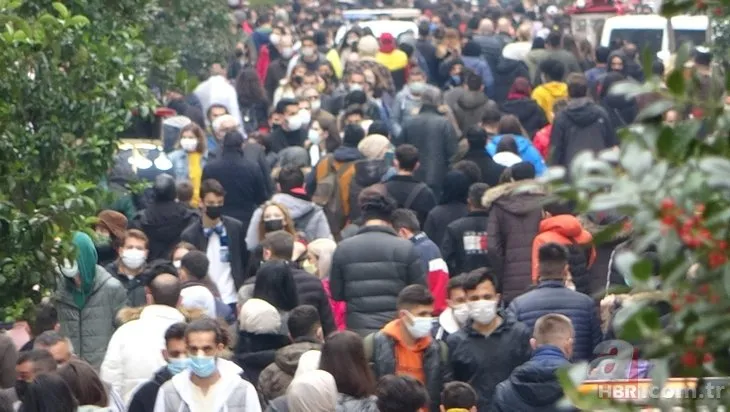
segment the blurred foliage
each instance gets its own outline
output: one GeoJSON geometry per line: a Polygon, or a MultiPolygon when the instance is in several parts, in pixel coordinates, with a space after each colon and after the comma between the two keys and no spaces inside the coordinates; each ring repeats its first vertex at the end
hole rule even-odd
{"type": "Polygon", "coordinates": [[[226,64],[226,59],[231,53],[238,38],[240,29],[236,28],[226,1],[218,0],[162,0],[152,9],[153,24],[149,26],[145,34],[146,43],[151,47],[158,61],[174,60],[174,65],[158,66],[152,74],[153,83],[163,89],[169,86],[174,86],[187,91],[193,91],[188,80],[195,77],[205,78],[211,65],[215,63],[226,64]]]}
{"type": "Polygon", "coordinates": [[[132,108],[148,113],[153,103],[145,79],[153,60],[143,41],[142,29],[151,23],[149,11],[152,1],[126,0],[111,2],[92,0],[77,0],[61,3],[45,1],[0,0],[0,92],[3,97],[0,101],[0,303],[0,319],[17,317],[29,305],[39,300],[44,290],[54,286],[53,258],[71,253],[68,246],[72,231],[91,228],[97,200],[101,198],[97,184],[110,167],[116,147],[116,138],[128,122],[132,108]]]}
{"type": "MultiPolygon", "coordinates": [[[[637,116],[637,122],[621,131],[621,147],[618,163],[609,161],[608,156],[583,153],[575,158],[570,168],[570,185],[559,183],[566,171],[556,168],[548,174],[555,184],[556,193],[575,201],[582,212],[617,212],[631,217],[634,239],[629,249],[616,255],[615,262],[630,279],[632,294],[651,292],[668,303],[673,310],[663,319],[652,302],[639,300],[622,306],[614,317],[613,325],[620,339],[631,343],[638,349],[642,359],[651,359],[654,365],[650,376],[656,384],[663,385],[668,377],[706,378],[730,375],[730,266],[728,262],[730,207],[730,111],[721,98],[700,98],[700,84],[695,73],[682,69],[692,50],[685,44],[677,53],[675,68],[664,80],[655,78],[642,85],[627,82],[614,86],[610,92],[630,98],[651,93],[655,99],[637,116]],[[671,108],[682,114],[702,113],[696,117],[689,116],[673,127],[662,123],[662,115],[671,108]],[[652,277],[652,263],[641,255],[651,247],[656,247],[660,268],[659,279],[652,277]]],[[[617,404],[593,394],[580,394],[575,387],[586,378],[590,368],[587,364],[579,364],[561,374],[561,381],[570,400],[583,410],[631,410],[630,406],[617,404]]],[[[680,401],[687,410],[715,410],[717,404],[730,404],[730,395],[726,390],[722,398],[698,397],[680,401]]],[[[725,90],[713,90],[710,95],[723,96],[730,82],[730,77],[716,72],[717,84],[725,90]]],[[[672,15],[693,4],[675,0],[665,6],[672,15]]],[[[652,399],[650,403],[657,407],[667,400],[652,399]]]]}
{"type": "Polygon", "coordinates": [[[248,4],[251,8],[259,10],[268,8],[279,5],[284,5],[288,4],[288,0],[248,0],[248,4]]]}

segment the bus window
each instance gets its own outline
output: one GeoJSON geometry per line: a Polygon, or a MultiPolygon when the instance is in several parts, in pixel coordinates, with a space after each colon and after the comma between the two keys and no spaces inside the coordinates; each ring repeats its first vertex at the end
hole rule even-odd
{"type": "Polygon", "coordinates": [[[642,51],[647,48],[654,54],[662,49],[662,43],[663,29],[631,29],[613,29],[610,33],[610,39],[611,49],[623,42],[629,42],[635,44],[638,50],[642,51]]]}

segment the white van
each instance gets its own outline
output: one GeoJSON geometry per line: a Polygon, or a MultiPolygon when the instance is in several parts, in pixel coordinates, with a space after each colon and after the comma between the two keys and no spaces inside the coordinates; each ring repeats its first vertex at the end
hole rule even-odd
{"type": "MultiPolygon", "coordinates": [[[[614,41],[628,41],[636,45],[641,52],[647,47],[655,55],[659,56],[663,60],[670,55],[666,18],[658,15],[626,15],[617,16],[606,19],[603,27],[600,44],[602,46],[609,47],[614,41]]],[[[675,35],[675,44],[677,48],[682,44],[689,41],[698,46],[706,43],[709,20],[707,16],[676,16],[671,19],[675,35]]]]}

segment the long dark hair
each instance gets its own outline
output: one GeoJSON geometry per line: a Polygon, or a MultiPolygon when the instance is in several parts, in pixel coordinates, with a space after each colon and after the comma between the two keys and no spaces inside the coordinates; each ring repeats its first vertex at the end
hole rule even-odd
{"type": "Polygon", "coordinates": [[[64,380],[57,374],[43,374],[36,377],[28,386],[22,401],[22,412],[76,412],[78,406],[70,388],[64,380]]]}
{"type": "Polygon", "coordinates": [[[265,104],[268,108],[268,98],[257,73],[254,69],[246,68],[240,72],[236,80],[236,87],[239,103],[242,106],[249,106],[252,104],[265,104]]]}
{"type": "Polygon", "coordinates": [[[59,369],[58,374],[64,380],[79,403],[81,405],[91,405],[101,407],[107,407],[109,403],[108,395],[105,388],[98,375],[88,363],[80,360],[71,360],[70,362],[59,369]]]}
{"type": "Polygon", "coordinates": [[[299,305],[299,301],[291,267],[288,262],[281,260],[275,260],[263,264],[256,273],[256,280],[253,294],[253,298],[263,299],[279,310],[285,311],[289,311],[299,305]]]}
{"type": "Polygon", "coordinates": [[[332,333],[325,342],[322,348],[320,362],[320,369],[329,372],[334,378],[337,385],[338,392],[357,398],[364,398],[375,393],[375,379],[371,369],[368,364],[365,354],[363,340],[358,334],[350,331],[332,333]]]}

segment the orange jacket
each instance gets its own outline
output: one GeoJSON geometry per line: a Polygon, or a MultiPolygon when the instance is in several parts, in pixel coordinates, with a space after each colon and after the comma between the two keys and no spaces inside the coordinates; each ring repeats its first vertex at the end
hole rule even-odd
{"type": "Polygon", "coordinates": [[[407,346],[403,341],[402,319],[397,319],[385,325],[382,332],[395,340],[394,351],[395,352],[396,366],[395,375],[407,375],[412,377],[424,384],[426,383],[426,376],[423,367],[423,356],[425,351],[431,344],[432,338],[429,336],[416,340],[413,346],[407,346]]]}
{"type": "MultiPolygon", "coordinates": [[[[532,250],[532,279],[533,283],[537,283],[538,277],[538,257],[540,247],[548,243],[555,243],[567,246],[575,244],[582,245],[588,245],[592,243],[593,239],[591,234],[583,228],[579,220],[575,217],[571,215],[557,215],[541,220],[538,234],[533,241],[532,250]]],[[[591,247],[591,252],[588,264],[588,268],[593,264],[596,258],[596,252],[594,247],[591,247]]]]}

